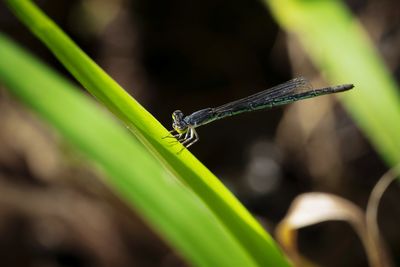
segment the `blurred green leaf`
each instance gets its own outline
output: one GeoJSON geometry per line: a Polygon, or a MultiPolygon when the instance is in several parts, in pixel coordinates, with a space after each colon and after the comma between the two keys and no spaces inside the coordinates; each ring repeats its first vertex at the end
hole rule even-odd
{"type": "Polygon", "coordinates": [[[352,83],[356,86],[352,91],[338,96],[343,102],[347,109],[381,155],[390,165],[396,165],[400,160],[400,104],[399,91],[384,63],[374,48],[371,42],[359,23],[343,5],[341,1],[332,0],[318,1],[294,0],[263,0],[269,6],[279,24],[289,32],[293,33],[298,37],[306,51],[315,64],[321,71],[333,84],[340,83],[352,83]]]}
{"type": "Polygon", "coordinates": [[[288,263],[272,239],[261,226],[223,184],[202,164],[186,149],[180,155],[176,154],[183,147],[179,144],[171,147],[167,141],[161,138],[168,134],[167,130],[149,113],[99,67],[81,50],[44,14],[31,1],[19,0],[7,0],[8,4],[22,22],[43,41],[54,54],[85,88],[124,122],[127,126],[154,156],[157,160],[165,166],[179,179],[193,190],[215,214],[225,227],[239,243],[249,256],[261,266],[287,266],[288,263]]]}
{"type": "Polygon", "coordinates": [[[0,81],[14,94],[26,104],[31,107],[61,133],[68,141],[82,152],[85,156],[105,173],[105,182],[147,219],[149,223],[193,264],[199,266],[256,266],[245,250],[237,242],[221,225],[215,217],[202,203],[196,196],[166,171],[156,159],[125,129],[112,118],[110,114],[101,109],[90,99],[81,93],[69,83],[2,35],[0,36],[0,81]]]}

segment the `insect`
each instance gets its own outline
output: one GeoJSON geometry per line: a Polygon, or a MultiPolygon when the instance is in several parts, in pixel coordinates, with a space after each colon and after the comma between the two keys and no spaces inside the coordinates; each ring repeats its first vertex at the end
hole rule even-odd
{"type": "Polygon", "coordinates": [[[172,122],[172,129],[167,137],[175,138],[187,148],[198,141],[199,137],[195,129],[198,127],[223,118],[243,113],[257,110],[266,109],[291,103],[296,101],[328,94],[346,91],[355,87],[351,84],[347,84],[323,88],[318,89],[314,89],[308,80],[303,77],[299,77],[265,90],[249,96],[223,105],[215,108],[205,108],[186,116],[179,109],[172,113],[173,124],[172,122]]]}

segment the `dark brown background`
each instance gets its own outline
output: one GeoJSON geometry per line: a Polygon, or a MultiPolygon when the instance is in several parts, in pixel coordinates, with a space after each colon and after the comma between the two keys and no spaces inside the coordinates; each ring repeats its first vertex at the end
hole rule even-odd
{"type": "MultiPolygon", "coordinates": [[[[182,1],[37,1],[41,8],[63,28],[86,52],[166,126],[170,129],[172,111],[179,108],[187,114],[202,108],[216,106],[245,96],[301,75],[307,76],[316,87],[328,85],[309,61],[295,38],[284,34],[261,2],[253,0],[231,1],[224,0],[182,1]]],[[[99,175],[46,125],[1,88],[0,101],[0,266],[186,266],[185,262],[156,235],[131,211],[96,179],[99,175]]],[[[333,97],[324,97],[281,108],[248,114],[216,122],[199,129],[201,141],[190,149],[204,164],[210,168],[271,231],[283,216],[294,197],[303,192],[320,191],[338,194],[365,208],[372,187],[387,168],[351,119],[333,97]]],[[[325,266],[366,266],[366,259],[360,241],[347,223],[331,222],[302,230],[300,234],[300,250],[311,259],[325,266]]],[[[397,81],[400,75],[400,6],[397,0],[347,0],[347,5],[362,22],[397,81]]],[[[380,225],[393,257],[400,263],[400,230],[399,186],[395,183],[383,198],[379,216],[380,225]]],[[[0,8],[0,29],[66,76],[71,77],[48,51],[1,3],[0,8]]]]}

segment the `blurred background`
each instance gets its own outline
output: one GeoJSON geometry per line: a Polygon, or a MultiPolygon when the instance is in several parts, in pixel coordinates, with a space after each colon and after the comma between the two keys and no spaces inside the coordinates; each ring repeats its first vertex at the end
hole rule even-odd
{"type": "MultiPolygon", "coordinates": [[[[329,85],[309,60],[295,37],[287,34],[279,27],[263,3],[257,0],[229,1],[225,0],[165,1],[123,0],[43,1],[36,2],[87,53],[164,125],[171,129],[171,113],[177,108],[187,114],[203,108],[218,106],[300,76],[306,76],[316,88],[329,85]]],[[[184,260],[97,179],[101,175],[89,166],[47,126],[1,88],[0,96],[0,266],[187,266],[184,260]]],[[[377,154],[334,96],[325,96],[274,109],[246,114],[213,123],[199,129],[200,141],[190,149],[244,204],[270,232],[285,214],[292,200],[301,193],[313,191],[330,192],[346,198],[363,208],[375,183],[388,168],[377,154]]],[[[301,230],[299,237],[299,249],[306,257],[323,266],[367,266],[367,260],[360,241],[350,226],[343,222],[329,222],[301,230]]],[[[396,80],[400,80],[400,3],[396,0],[349,0],[344,3],[362,23],[396,80]]],[[[395,183],[384,196],[379,213],[379,221],[383,236],[395,261],[400,264],[400,206],[395,204],[400,200],[400,187],[395,183]]],[[[0,3],[0,29],[64,75],[73,79],[42,44],[0,3]]]]}

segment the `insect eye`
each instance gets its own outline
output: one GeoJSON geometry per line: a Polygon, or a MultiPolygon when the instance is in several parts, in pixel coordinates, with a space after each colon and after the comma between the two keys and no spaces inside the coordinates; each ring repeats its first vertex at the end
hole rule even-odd
{"type": "Polygon", "coordinates": [[[183,118],[183,113],[179,110],[177,110],[173,112],[172,115],[173,120],[179,120],[183,118]]]}

